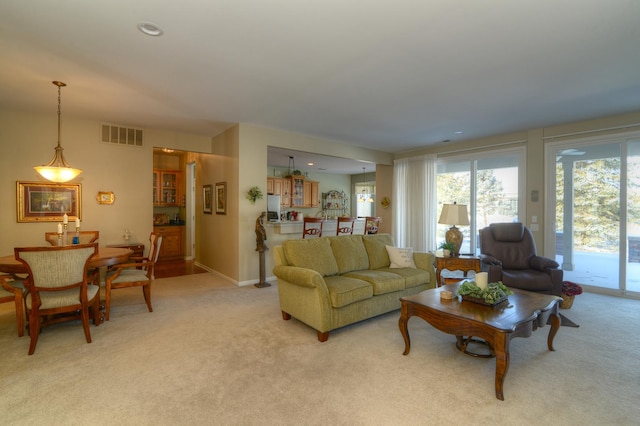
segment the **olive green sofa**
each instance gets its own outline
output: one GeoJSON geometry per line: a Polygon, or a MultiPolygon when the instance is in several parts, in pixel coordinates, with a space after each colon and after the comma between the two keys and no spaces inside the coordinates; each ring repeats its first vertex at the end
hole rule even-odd
{"type": "Polygon", "coordinates": [[[274,264],[273,274],[278,278],[279,298],[283,319],[288,320],[293,317],[316,330],[319,342],[327,341],[330,331],[360,321],[388,312],[399,309],[401,297],[415,294],[435,286],[434,257],[429,253],[414,253],[406,249],[395,249],[392,237],[388,234],[337,236],[284,241],[282,245],[273,248],[274,264]],[[398,263],[397,252],[404,250],[405,260],[398,263]],[[393,256],[390,261],[389,250],[393,256]],[[412,264],[407,267],[406,261],[412,264]]]}

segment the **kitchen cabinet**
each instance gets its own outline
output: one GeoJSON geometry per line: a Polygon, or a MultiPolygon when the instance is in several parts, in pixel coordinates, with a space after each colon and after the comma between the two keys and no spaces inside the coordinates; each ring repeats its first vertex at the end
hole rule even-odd
{"type": "Polygon", "coordinates": [[[267,194],[272,195],[277,195],[281,196],[281,207],[290,207],[290,193],[291,183],[289,179],[282,178],[268,177],[267,180],[267,194]]]}
{"type": "Polygon", "coordinates": [[[288,178],[267,177],[267,194],[272,195],[279,195],[281,198],[281,206],[284,208],[294,207],[301,208],[313,208],[319,206],[319,182],[306,180],[304,176],[293,176],[288,178]]]}
{"type": "Polygon", "coordinates": [[[163,237],[159,254],[159,260],[179,259],[184,257],[184,226],[155,226],[154,231],[163,237]]]}
{"type": "Polygon", "coordinates": [[[175,171],[161,170],[153,169],[153,206],[183,206],[183,192],[182,171],[175,171]]]}
{"type": "Polygon", "coordinates": [[[313,181],[305,181],[304,186],[304,200],[303,207],[315,208],[319,206],[319,193],[318,195],[319,182],[313,181]]]}

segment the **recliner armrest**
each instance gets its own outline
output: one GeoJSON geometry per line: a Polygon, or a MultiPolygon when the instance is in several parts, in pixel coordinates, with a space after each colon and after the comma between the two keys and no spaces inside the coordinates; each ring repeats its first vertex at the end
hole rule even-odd
{"type": "Polygon", "coordinates": [[[485,254],[480,254],[479,258],[480,258],[482,264],[487,265],[493,265],[502,266],[502,261],[492,256],[485,254]]]}
{"type": "Polygon", "coordinates": [[[556,269],[560,266],[555,260],[548,258],[540,256],[535,255],[529,259],[529,263],[532,269],[537,269],[535,270],[543,271],[546,269],[556,269]]]}

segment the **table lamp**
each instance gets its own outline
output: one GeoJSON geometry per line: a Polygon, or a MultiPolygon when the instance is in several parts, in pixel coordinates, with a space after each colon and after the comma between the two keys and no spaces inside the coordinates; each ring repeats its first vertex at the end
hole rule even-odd
{"type": "Polygon", "coordinates": [[[467,207],[466,205],[459,205],[454,202],[453,204],[444,204],[438,222],[440,224],[452,225],[445,235],[445,242],[453,244],[454,248],[452,255],[458,256],[459,254],[463,239],[463,235],[456,225],[467,226],[469,225],[469,221],[467,207]]]}

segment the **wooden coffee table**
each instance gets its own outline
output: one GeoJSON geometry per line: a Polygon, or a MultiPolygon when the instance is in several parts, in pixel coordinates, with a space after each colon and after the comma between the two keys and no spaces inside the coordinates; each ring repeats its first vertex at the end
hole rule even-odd
{"type": "Polygon", "coordinates": [[[457,336],[459,349],[464,350],[465,336],[474,336],[484,340],[488,344],[496,358],[495,389],[497,399],[503,400],[503,382],[509,367],[509,343],[513,337],[528,337],[539,327],[543,327],[551,317],[551,327],[547,340],[548,350],[553,351],[553,340],[560,326],[558,311],[560,297],[513,289],[514,294],[509,296],[508,302],[492,307],[468,301],[460,301],[454,296],[453,300],[441,300],[440,295],[441,291],[451,291],[454,295],[460,283],[424,291],[415,295],[401,298],[401,315],[399,321],[399,328],[405,342],[404,356],[410,352],[410,339],[407,326],[410,317],[418,316],[442,332],[457,336]]]}

